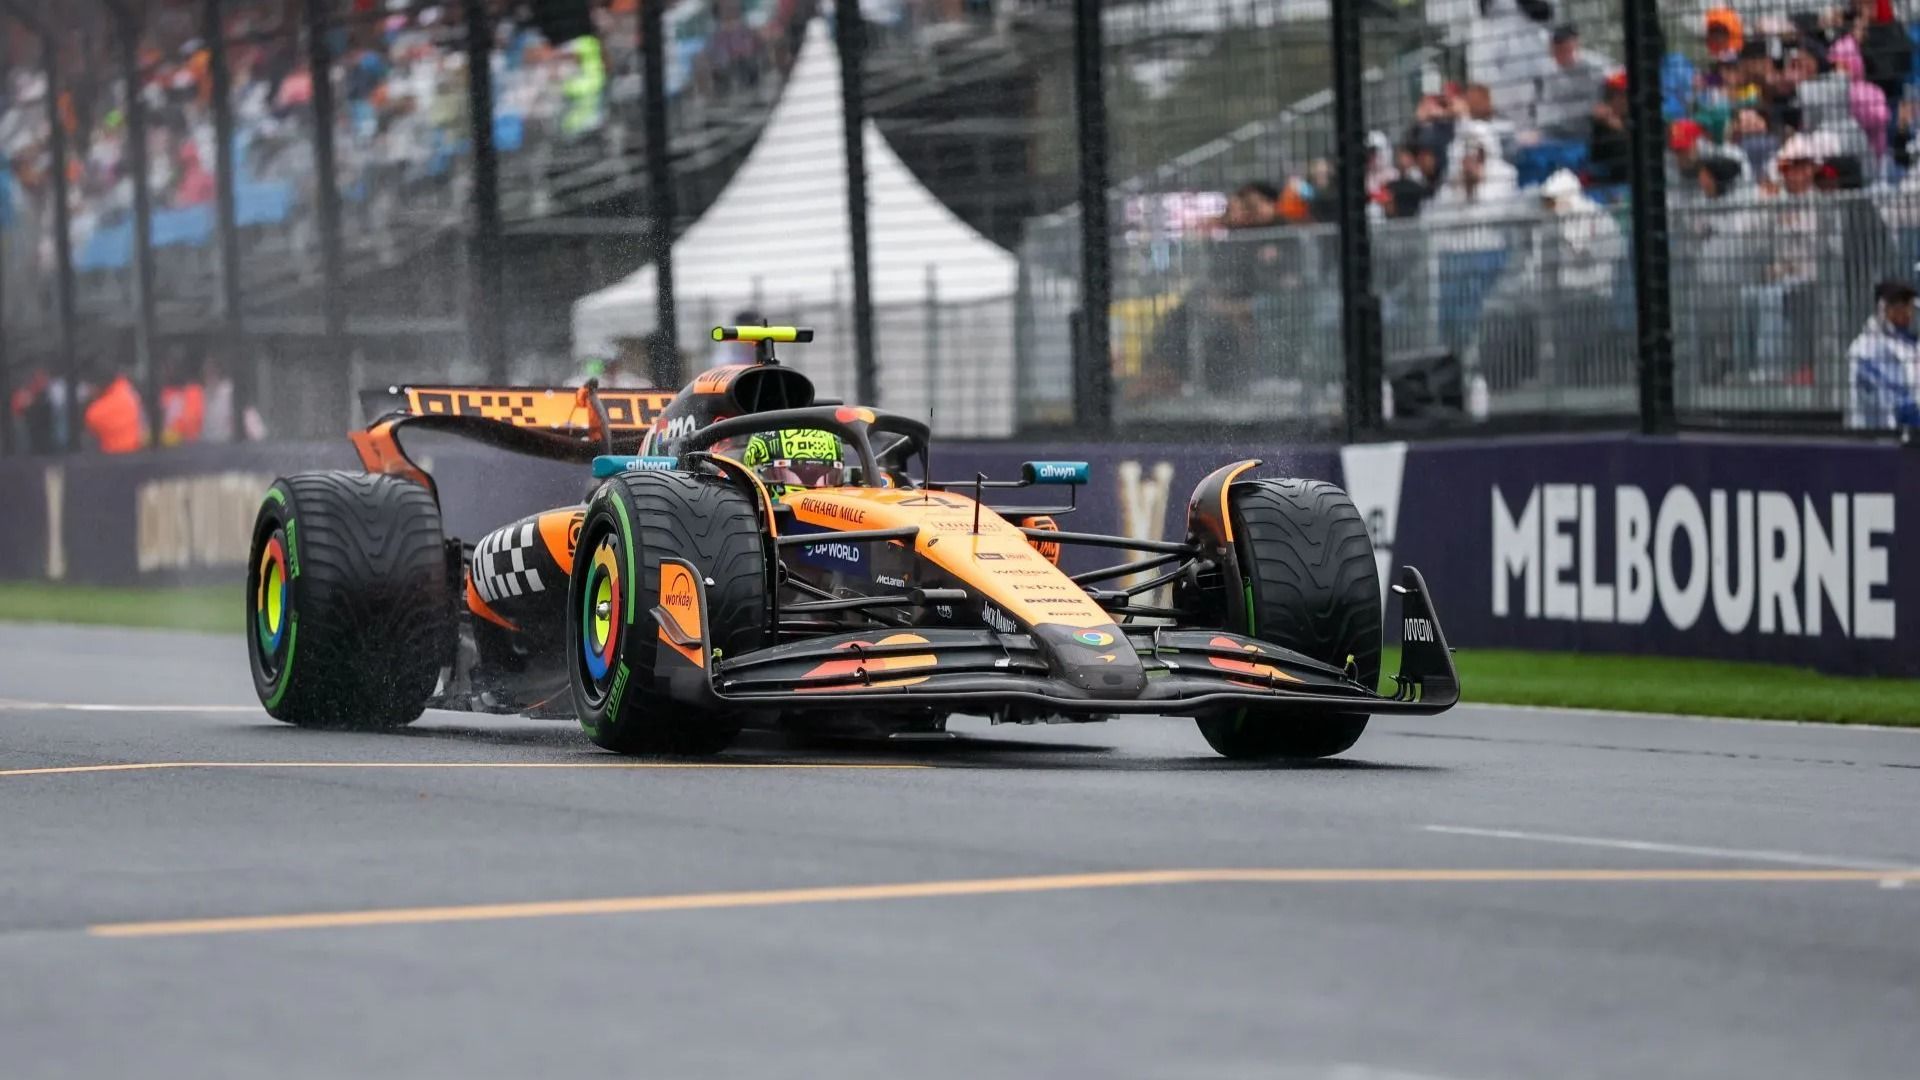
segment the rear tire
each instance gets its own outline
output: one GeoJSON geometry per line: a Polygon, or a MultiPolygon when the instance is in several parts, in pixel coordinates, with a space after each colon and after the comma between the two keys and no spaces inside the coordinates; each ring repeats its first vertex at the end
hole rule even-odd
{"type": "Polygon", "coordinates": [[[442,667],[450,662],[454,638],[448,565],[438,506],[432,494],[420,485],[391,476],[318,471],[281,478],[271,486],[256,519],[247,585],[249,655],[257,693],[271,716],[299,726],[372,730],[402,726],[418,718],[436,687],[442,667]]]}
{"type": "Polygon", "coordinates": [[[686,559],[705,580],[706,611],[711,637],[708,646],[729,657],[761,647],[768,626],[768,556],[757,502],[720,477],[674,472],[620,473],[600,488],[589,504],[569,583],[567,665],[575,710],[588,737],[601,748],[632,755],[711,755],[724,749],[738,733],[740,718],[708,711],[674,699],[655,672],[659,627],[650,614],[660,592],[662,558],[686,559]],[[611,601],[613,617],[596,624],[594,605],[611,601]]]}
{"type": "MultiPolygon", "coordinates": [[[[1349,496],[1335,484],[1286,478],[1235,484],[1229,498],[1236,556],[1246,588],[1244,597],[1228,599],[1227,611],[1244,613],[1247,625],[1226,627],[1331,665],[1356,668],[1359,682],[1371,689],[1378,685],[1381,659],[1381,609],[1377,565],[1365,522],[1349,496]]],[[[1369,717],[1364,713],[1302,716],[1279,709],[1238,709],[1199,718],[1202,735],[1219,753],[1234,759],[1323,758],[1349,750],[1364,731],[1369,717]]]]}

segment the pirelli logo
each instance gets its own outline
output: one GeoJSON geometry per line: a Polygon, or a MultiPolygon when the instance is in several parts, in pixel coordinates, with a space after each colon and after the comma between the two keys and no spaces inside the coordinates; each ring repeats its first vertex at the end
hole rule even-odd
{"type": "MultiPolygon", "coordinates": [[[[589,407],[577,401],[571,389],[455,387],[408,388],[404,391],[409,415],[446,415],[481,418],[527,427],[556,429],[589,427],[592,418],[589,407]]],[[[672,393],[646,390],[603,390],[598,393],[610,427],[616,430],[647,430],[672,399],[672,393]]]]}

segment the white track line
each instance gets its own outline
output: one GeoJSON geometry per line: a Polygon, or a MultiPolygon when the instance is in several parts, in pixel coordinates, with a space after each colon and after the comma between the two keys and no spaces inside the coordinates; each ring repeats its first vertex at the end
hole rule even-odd
{"type": "Polygon", "coordinates": [[[0,700],[0,711],[58,711],[112,713],[261,713],[265,711],[258,705],[217,704],[213,705],[150,704],[63,703],[10,700],[0,700]]]}
{"type": "Polygon", "coordinates": [[[1648,853],[1657,853],[1791,865],[1869,870],[1906,870],[1908,865],[1883,861],[1782,851],[1726,848],[1672,844],[1651,841],[1575,836],[1559,834],[1429,824],[1421,826],[1423,831],[1434,833],[1605,848],[1648,853]]]}

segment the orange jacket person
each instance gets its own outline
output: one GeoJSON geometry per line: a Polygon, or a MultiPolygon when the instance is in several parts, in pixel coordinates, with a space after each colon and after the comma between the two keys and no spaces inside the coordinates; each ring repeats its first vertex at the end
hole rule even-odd
{"type": "Polygon", "coordinates": [[[145,418],[141,399],[126,374],[120,374],[88,405],[84,417],[87,428],[98,441],[103,452],[112,454],[136,452],[144,447],[147,438],[145,418]]]}
{"type": "Polygon", "coordinates": [[[199,383],[188,382],[164,388],[161,395],[163,423],[161,445],[171,446],[200,441],[203,433],[205,413],[205,396],[203,387],[199,383]]]}

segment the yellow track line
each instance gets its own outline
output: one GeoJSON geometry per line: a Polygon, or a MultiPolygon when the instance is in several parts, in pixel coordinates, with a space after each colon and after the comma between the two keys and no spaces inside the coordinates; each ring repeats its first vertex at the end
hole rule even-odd
{"type": "Polygon", "coordinates": [[[88,927],[91,936],[119,938],[175,936],[585,916],[950,897],[1168,885],[1218,884],[1463,883],[1875,883],[1920,881],[1920,868],[1899,871],[1740,869],[1609,870],[1603,869],[1176,869],[995,878],[910,883],[718,892],[580,900],[489,904],[101,924],[88,927]]]}
{"type": "Polygon", "coordinates": [[[685,770],[708,769],[731,770],[773,769],[782,770],[899,770],[936,768],[930,765],[903,763],[765,762],[420,762],[285,761],[178,761],[28,768],[0,770],[0,777],[9,777],[184,769],[544,769],[685,770]]]}

